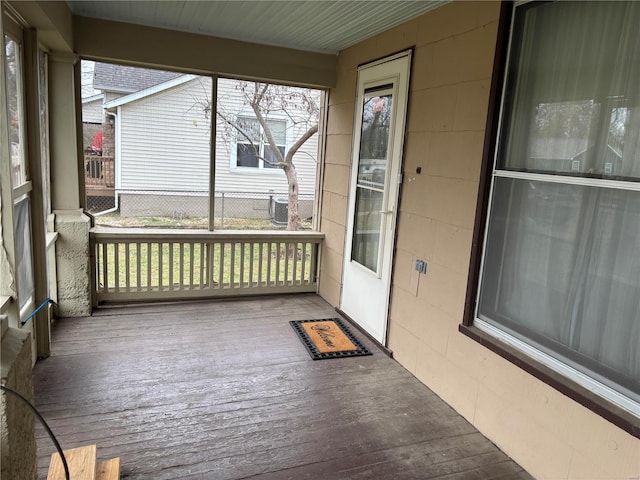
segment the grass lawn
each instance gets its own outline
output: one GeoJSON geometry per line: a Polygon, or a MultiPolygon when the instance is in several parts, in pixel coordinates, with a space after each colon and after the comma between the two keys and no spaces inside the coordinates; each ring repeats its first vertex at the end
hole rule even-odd
{"type": "Polygon", "coordinates": [[[287,245],[248,243],[243,244],[165,243],[117,244],[107,244],[105,260],[102,247],[98,253],[98,276],[102,287],[114,288],[116,279],[116,263],[118,267],[118,287],[123,288],[128,284],[132,287],[143,287],[196,286],[207,286],[210,278],[214,285],[230,286],[232,284],[255,284],[291,282],[295,273],[295,278],[299,281],[302,275],[303,262],[305,265],[304,280],[308,280],[311,268],[309,264],[313,246],[309,244],[298,243],[296,253],[287,255],[287,245]],[[104,277],[105,261],[107,277],[106,286],[104,277]],[[211,268],[212,275],[208,276],[211,268]]]}
{"type": "MultiPolygon", "coordinates": [[[[147,217],[123,217],[116,212],[94,217],[98,226],[113,227],[136,228],[153,228],[208,229],[208,217],[155,217],[151,216],[147,217]]],[[[216,229],[235,230],[282,230],[286,228],[286,225],[275,225],[271,220],[263,219],[225,218],[223,226],[220,222],[220,219],[216,217],[214,226],[216,229]]],[[[310,220],[301,221],[301,230],[309,230],[313,227],[310,220]]]]}

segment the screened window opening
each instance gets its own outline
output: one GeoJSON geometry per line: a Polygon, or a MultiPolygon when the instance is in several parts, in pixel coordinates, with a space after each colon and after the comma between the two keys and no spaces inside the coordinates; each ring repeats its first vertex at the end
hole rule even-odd
{"type": "Polygon", "coordinates": [[[9,131],[10,153],[12,169],[12,182],[14,188],[26,183],[28,179],[25,150],[24,113],[24,98],[22,88],[22,60],[21,45],[7,34],[4,38],[5,62],[5,75],[9,122],[9,131]]]}
{"type": "Polygon", "coordinates": [[[305,230],[313,228],[313,221],[318,163],[318,131],[321,95],[319,90],[226,78],[217,78],[217,85],[215,153],[216,157],[215,180],[215,212],[217,228],[270,230],[274,229],[305,230]]]}
{"type": "Polygon", "coordinates": [[[311,229],[315,204],[318,145],[318,130],[321,94],[319,90],[196,75],[83,60],[81,65],[82,81],[82,115],[84,146],[84,179],[87,206],[99,225],[108,226],[251,230],[280,229],[311,229]]]}
{"type": "Polygon", "coordinates": [[[557,2],[516,5],[493,179],[493,184],[475,324],[488,331],[513,337],[537,352],[562,371],[577,372],[571,379],[588,383],[587,387],[640,416],[640,29],[640,4],[636,2],[557,2]]]}

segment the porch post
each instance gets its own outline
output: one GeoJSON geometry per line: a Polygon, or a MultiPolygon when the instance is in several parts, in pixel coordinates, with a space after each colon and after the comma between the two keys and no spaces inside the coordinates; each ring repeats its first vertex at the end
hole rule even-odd
{"type": "MultiPolygon", "coordinates": [[[[40,87],[38,45],[38,37],[36,29],[24,29],[24,38],[27,128],[28,165],[33,188],[31,194],[31,218],[32,247],[34,275],[34,293],[35,307],[41,305],[48,297],[49,284],[47,263],[46,226],[45,197],[46,171],[43,166],[41,143],[43,137],[41,129],[45,126],[40,118],[41,112],[40,100],[41,92],[40,87]]],[[[34,355],[38,358],[50,356],[50,322],[48,309],[42,309],[35,316],[33,330],[36,342],[34,355]]]]}
{"type": "Polygon", "coordinates": [[[83,213],[83,189],[84,176],[80,176],[81,168],[77,120],[77,94],[80,78],[75,67],[78,57],[71,54],[53,52],[49,57],[50,124],[51,168],[51,193],[52,208],[55,215],[55,229],[59,235],[56,247],[57,282],[58,296],[57,315],[73,317],[91,315],[91,306],[89,232],[91,224],[90,218],[83,213]]]}

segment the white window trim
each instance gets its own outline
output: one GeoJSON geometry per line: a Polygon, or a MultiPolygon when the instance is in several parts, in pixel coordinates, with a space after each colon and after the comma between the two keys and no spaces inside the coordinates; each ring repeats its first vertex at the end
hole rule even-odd
{"type": "Polygon", "coordinates": [[[617,391],[612,389],[604,384],[572,367],[568,364],[557,359],[536,348],[530,344],[515,337],[500,328],[496,327],[481,319],[476,315],[474,325],[487,334],[525,354],[535,360],[556,372],[566,377],[594,393],[610,401],[620,407],[636,416],[640,417],[640,404],[617,391]]]}

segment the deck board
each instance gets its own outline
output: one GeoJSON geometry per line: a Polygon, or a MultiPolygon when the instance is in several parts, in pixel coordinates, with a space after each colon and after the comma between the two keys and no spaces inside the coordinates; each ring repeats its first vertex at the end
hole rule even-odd
{"type": "MultiPolygon", "coordinates": [[[[34,374],[36,404],[65,448],[97,443],[99,460],[120,456],[122,479],[319,479],[426,479],[430,478],[521,479],[531,478],[477,430],[391,358],[387,357],[362,335],[357,335],[375,354],[371,356],[312,361],[287,321],[337,316],[333,309],[317,295],[300,294],[227,301],[210,301],[101,308],[90,318],[60,320],[53,326],[53,355],[35,365],[34,374]]],[[[46,466],[53,447],[41,428],[38,432],[39,478],[46,478],[46,466]]]]}

